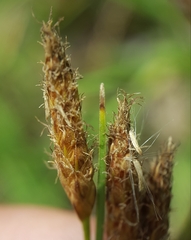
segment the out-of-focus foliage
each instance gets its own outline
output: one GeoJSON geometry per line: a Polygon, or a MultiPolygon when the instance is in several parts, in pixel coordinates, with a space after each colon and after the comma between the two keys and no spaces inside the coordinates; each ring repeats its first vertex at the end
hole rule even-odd
{"type": "Polygon", "coordinates": [[[142,109],[135,109],[135,119],[137,123],[137,133],[142,132],[140,142],[143,142],[153,134],[160,130],[160,134],[152,148],[152,154],[145,153],[150,158],[155,154],[160,144],[170,135],[177,141],[181,142],[175,161],[171,223],[172,239],[179,239],[182,230],[186,228],[190,211],[190,85],[190,37],[189,2],[185,0],[174,1],[160,0],[112,0],[104,1],[82,0],[29,1],[19,0],[0,0],[0,30],[1,34],[0,43],[0,134],[0,203],[28,203],[69,207],[69,204],[59,183],[54,184],[56,177],[56,171],[47,169],[43,161],[52,159],[43,150],[51,152],[47,131],[40,137],[43,126],[36,120],[35,116],[44,122],[44,109],[38,106],[43,102],[41,88],[35,86],[42,82],[42,65],[36,63],[44,58],[43,48],[37,42],[40,38],[39,30],[41,26],[40,22],[48,20],[51,5],[53,9],[53,18],[56,22],[60,17],[64,16],[64,20],[60,25],[60,32],[68,37],[71,47],[68,51],[72,58],[72,64],[74,68],[79,67],[84,79],[79,81],[80,92],[86,95],[83,106],[84,120],[94,127],[93,134],[97,135],[98,125],[98,95],[100,82],[104,82],[106,91],[106,104],[108,121],[112,120],[112,111],[116,111],[116,93],[118,88],[122,88],[129,93],[140,92],[145,98],[145,103],[142,109]]]}

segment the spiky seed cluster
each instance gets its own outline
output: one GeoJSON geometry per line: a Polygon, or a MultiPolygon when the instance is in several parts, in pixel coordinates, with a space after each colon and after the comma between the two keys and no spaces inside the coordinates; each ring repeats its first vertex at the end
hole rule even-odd
{"type": "Polygon", "coordinates": [[[70,60],[66,53],[66,49],[69,47],[67,41],[64,44],[55,27],[59,24],[52,25],[52,19],[42,25],[41,32],[42,43],[45,53],[45,61],[43,64],[44,79],[43,84],[44,102],[46,117],[50,122],[48,127],[49,129],[51,139],[54,145],[53,157],[60,181],[76,211],[80,219],[83,220],[89,216],[93,207],[95,198],[95,186],[93,180],[92,181],[94,171],[92,163],[92,151],[88,149],[86,137],[86,134],[83,128],[83,124],[81,114],[81,109],[82,97],[79,97],[77,80],[80,76],[77,71],[71,68],[70,60]]]}
{"type": "Polygon", "coordinates": [[[127,96],[123,92],[121,98],[118,98],[118,112],[115,116],[114,123],[109,126],[109,140],[108,144],[107,169],[108,174],[107,183],[107,214],[106,225],[107,239],[125,240],[128,239],[138,239],[138,233],[137,228],[139,220],[139,213],[138,206],[139,198],[137,193],[139,192],[139,177],[133,161],[138,161],[138,153],[133,144],[130,137],[129,132],[131,131],[130,112],[132,105],[136,103],[137,99],[133,95],[127,96]]]}
{"type": "Polygon", "coordinates": [[[152,206],[149,198],[146,194],[142,205],[141,212],[141,216],[142,230],[144,239],[161,240],[165,240],[169,239],[169,217],[171,196],[172,182],[173,161],[175,152],[177,148],[177,144],[173,142],[170,136],[166,142],[161,148],[160,152],[159,152],[157,157],[155,157],[151,165],[151,167],[147,181],[147,184],[153,195],[155,206],[159,213],[161,218],[158,219],[154,216],[156,215],[152,206]]]}
{"type": "MultiPolygon", "coordinates": [[[[169,221],[168,217],[170,209],[171,191],[171,182],[174,154],[177,146],[172,142],[172,138],[169,138],[162,148],[157,157],[151,162],[152,164],[149,173],[143,173],[142,166],[139,160],[142,153],[142,149],[139,146],[132,128],[130,118],[130,111],[133,104],[139,102],[133,95],[129,96],[123,93],[121,99],[117,98],[118,104],[118,112],[114,117],[114,123],[109,126],[108,152],[107,161],[107,171],[108,175],[107,180],[107,196],[106,203],[107,207],[106,222],[106,232],[108,240],[125,240],[129,239],[134,240],[167,240],[169,236],[168,231],[169,225],[169,221]]],[[[141,156],[143,161],[144,156],[141,156]]]]}

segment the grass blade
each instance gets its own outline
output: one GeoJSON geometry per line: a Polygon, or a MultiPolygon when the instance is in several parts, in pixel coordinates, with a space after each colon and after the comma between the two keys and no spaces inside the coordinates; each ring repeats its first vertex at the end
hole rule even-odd
{"type": "Polygon", "coordinates": [[[98,174],[97,195],[97,202],[96,207],[97,219],[96,240],[102,240],[103,238],[104,227],[105,207],[105,195],[106,175],[106,166],[105,162],[106,150],[106,131],[105,102],[105,94],[104,85],[103,82],[100,86],[100,91],[99,120],[99,155],[98,170],[98,174]]]}

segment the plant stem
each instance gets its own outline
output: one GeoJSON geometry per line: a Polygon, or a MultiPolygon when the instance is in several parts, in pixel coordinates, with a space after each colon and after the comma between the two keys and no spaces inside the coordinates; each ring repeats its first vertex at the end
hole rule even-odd
{"type": "Polygon", "coordinates": [[[100,96],[99,117],[99,152],[98,171],[98,175],[97,194],[97,198],[96,211],[97,217],[96,236],[96,240],[102,240],[103,238],[104,227],[105,207],[105,192],[106,176],[105,171],[106,173],[106,166],[105,162],[106,150],[106,131],[105,102],[105,93],[104,86],[103,82],[100,86],[100,96]]]}
{"type": "Polygon", "coordinates": [[[90,218],[89,217],[85,219],[84,219],[82,223],[83,225],[84,239],[85,240],[90,240],[90,218]]]}

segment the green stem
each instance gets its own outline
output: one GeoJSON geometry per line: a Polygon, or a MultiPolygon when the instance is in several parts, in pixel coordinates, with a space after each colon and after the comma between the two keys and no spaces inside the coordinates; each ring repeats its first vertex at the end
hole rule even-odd
{"type": "Polygon", "coordinates": [[[100,86],[100,99],[99,120],[99,154],[98,171],[97,196],[96,213],[97,218],[96,235],[96,240],[102,240],[103,238],[104,228],[105,208],[105,195],[106,175],[106,166],[105,162],[106,150],[106,131],[105,102],[105,92],[103,82],[100,86]]]}
{"type": "Polygon", "coordinates": [[[90,240],[90,218],[89,217],[85,219],[84,219],[82,223],[83,225],[84,239],[85,240],[90,240]]]}

